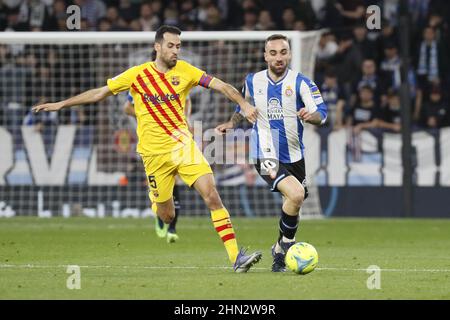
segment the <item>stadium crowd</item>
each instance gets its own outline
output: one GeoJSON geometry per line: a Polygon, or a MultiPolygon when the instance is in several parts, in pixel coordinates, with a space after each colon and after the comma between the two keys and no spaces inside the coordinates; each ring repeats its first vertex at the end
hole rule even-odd
{"type": "MultiPolygon", "coordinates": [[[[81,7],[81,31],[154,31],[162,24],[177,25],[183,30],[314,30],[328,28],[320,40],[316,63],[315,78],[329,107],[328,125],[337,128],[352,125],[357,132],[362,129],[377,127],[399,132],[401,109],[399,96],[401,59],[399,55],[398,16],[399,0],[370,1],[366,0],[154,0],[147,1],[127,0],[71,0],[2,0],[0,4],[0,31],[66,31],[67,7],[72,4],[81,7]],[[366,25],[366,7],[373,4],[380,6],[383,19],[380,30],[367,30],[366,25]]],[[[411,66],[408,79],[411,89],[412,117],[415,126],[426,128],[437,128],[450,125],[449,91],[450,85],[449,55],[445,45],[449,42],[450,7],[445,0],[408,0],[408,9],[410,14],[411,66]]],[[[0,61],[7,61],[7,55],[12,53],[0,45],[0,61]]],[[[22,64],[32,63],[33,56],[15,60],[22,64]]],[[[46,68],[41,68],[42,77],[48,76],[46,68]]],[[[7,70],[2,69],[0,73],[7,77],[7,70]]],[[[5,64],[0,62],[1,69],[5,64]]]]}

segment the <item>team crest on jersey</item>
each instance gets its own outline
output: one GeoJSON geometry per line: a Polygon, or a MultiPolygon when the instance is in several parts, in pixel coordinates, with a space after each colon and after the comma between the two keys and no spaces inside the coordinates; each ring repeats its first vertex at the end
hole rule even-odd
{"type": "Polygon", "coordinates": [[[294,92],[290,86],[288,86],[285,91],[285,95],[290,96],[292,96],[294,92]]]}
{"type": "Polygon", "coordinates": [[[276,98],[273,97],[269,99],[268,103],[267,112],[269,121],[270,120],[282,120],[284,117],[282,108],[280,100],[276,98]]]}
{"type": "Polygon", "coordinates": [[[180,83],[180,77],[178,76],[172,76],[171,81],[171,83],[175,86],[179,85],[180,83]]]}
{"type": "Polygon", "coordinates": [[[152,192],[154,197],[157,198],[159,197],[159,194],[157,190],[153,190],[152,192]]]}

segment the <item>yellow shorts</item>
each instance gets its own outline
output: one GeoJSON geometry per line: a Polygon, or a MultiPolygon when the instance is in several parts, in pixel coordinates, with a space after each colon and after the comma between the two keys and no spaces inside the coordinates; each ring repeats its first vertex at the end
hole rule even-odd
{"type": "Polygon", "coordinates": [[[190,187],[194,184],[197,179],[205,174],[212,173],[211,167],[193,140],[191,139],[190,143],[180,149],[164,154],[155,154],[149,155],[141,154],[145,169],[149,185],[149,194],[151,202],[164,202],[170,199],[172,196],[175,183],[175,176],[178,174],[181,179],[190,187]]]}

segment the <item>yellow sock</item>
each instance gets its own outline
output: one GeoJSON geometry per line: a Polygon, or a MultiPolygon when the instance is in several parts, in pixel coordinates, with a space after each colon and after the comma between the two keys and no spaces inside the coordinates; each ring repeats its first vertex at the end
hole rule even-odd
{"type": "Polygon", "coordinates": [[[235,238],[235,234],[232,226],[229,214],[226,208],[223,208],[211,211],[211,218],[213,222],[214,227],[221,238],[228,254],[230,262],[234,263],[238,254],[238,249],[237,242],[235,238]]]}

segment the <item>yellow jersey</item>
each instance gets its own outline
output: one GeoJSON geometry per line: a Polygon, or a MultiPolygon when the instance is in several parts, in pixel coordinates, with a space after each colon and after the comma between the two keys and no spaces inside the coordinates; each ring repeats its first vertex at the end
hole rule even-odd
{"type": "Polygon", "coordinates": [[[180,148],[188,143],[192,136],[188,129],[184,111],[186,99],[191,89],[199,84],[207,89],[214,78],[183,60],[178,60],[176,65],[165,73],[158,72],[154,62],[148,62],[131,68],[117,76],[107,80],[107,85],[113,94],[129,90],[133,99],[137,122],[137,135],[139,140],[136,151],[143,154],[164,154],[180,148]]]}

